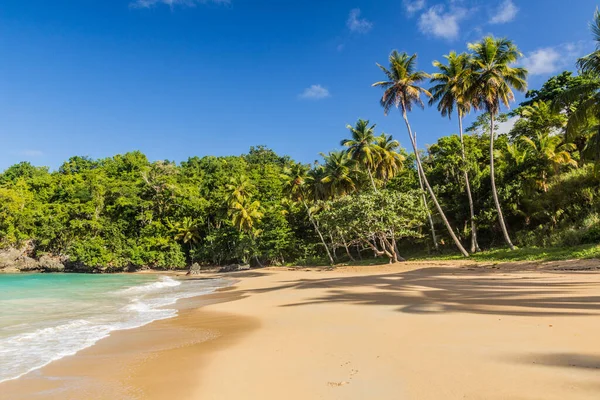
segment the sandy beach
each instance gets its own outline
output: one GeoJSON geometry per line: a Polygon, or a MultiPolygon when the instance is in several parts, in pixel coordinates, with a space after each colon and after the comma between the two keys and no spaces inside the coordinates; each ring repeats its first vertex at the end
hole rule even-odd
{"type": "MultiPolygon", "coordinates": [[[[407,263],[388,266],[338,268],[334,270],[273,268],[230,275],[238,279],[236,285],[215,294],[179,301],[179,316],[127,331],[118,331],[91,347],[17,379],[0,384],[0,398],[7,399],[433,399],[600,399],[600,273],[591,271],[568,271],[573,265],[563,262],[527,268],[516,264],[477,266],[465,263],[407,263]]],[[[598,261],[588,261],[586,265],[597,267],[598,261]]]]}

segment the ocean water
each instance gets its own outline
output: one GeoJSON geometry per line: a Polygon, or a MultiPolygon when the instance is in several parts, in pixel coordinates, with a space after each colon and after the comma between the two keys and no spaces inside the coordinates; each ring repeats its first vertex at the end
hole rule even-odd
{"type": "Polygon", "coordinates": [[[176,315],[177,311],[173,306],[177,300],[208,293],[228,285],[230,281],[221,279],[201,280],[188,280],[165,276],[147,275],[33,274],[0,274],[0,382],[17,378],[62,357],[74,354],[107,336],[113,331],[139,327],[156,320],[170,318],[176,315]]]}

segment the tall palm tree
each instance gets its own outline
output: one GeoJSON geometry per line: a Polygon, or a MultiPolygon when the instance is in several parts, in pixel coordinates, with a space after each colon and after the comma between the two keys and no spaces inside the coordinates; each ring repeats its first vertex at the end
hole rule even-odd
{"type": "Polygon", "coordinates": [[[324,168],[324,176],[321,180],[326,186],[326,191],[329,198],[333,198],[337,196],[341,196],[349,194],[356,190],[356,186],[353,179],[352,174],[355,163],[346,152],[335,151],[328,154],[322,154],[325,161],[324,168]]]}
{"type": "Polygon", "coordinates": [[[431,98],[431,94],[419,84],[429,77],[427,73],[416,70],[416,62],[417,54],[411,55],[394,50],[389,57],[389,69],[377,64],[386,76],[387,80],[374,83],[373,86],[382,88],[384,93],[380,101],[386,115],[389,113],[390,109],[394,107],[399,109],[402,113],[413,148],[415,155],[418,170],[420,171],[424,183],[450,235],[461,252],[466,258],[470,255],[464,248],[455,234],[440,205],[425,175],[417,148],[416,141],[411,129],[407,115],[415,105],[424,109],[424,104],[421,98],[421,94],[431,98]]]}
{"type": "Polygon", "coordinates": [[[374,142],[379,153],[378,161],[374,172],[376,177],[380,180],[384,182],[384,185],[398,173],[402,169],[405,158],[403,155],[398,152],[400,144],[397,140],[393,139],[393,136],[383,133],[379,136],[376,136],[374,142]]]}
{"type": "Polygon", "coordinates": [[[352,138],[342,140],[341,145],[348,148],[349,157],[360,165],[364,166],[367,172],[374,191],[378,191],[373,176],[373,172],[378,162],[379,153],[375,141],[374,129],[376,125],[374,124],[370,126],[368,120],[359,119],[354,127],[348,124],[346,128],[350,130],[352,138]]]}
{"type": "Polygon", "coordinates": [[[514,98],[513,88],[519,91],[525,91],[527,87],[527,72],[524,68],[512,66],[522,55],[514,43],[507,39],[489,36],[484,38],[481,42],[468,44],[469,49],[473,52],[472,65],[473,70],[469,78],[467,94],[474,104],[483,108],[490,114],[490,173],[492,194],[498,215],[498,219],[506,242],[511,250],[515,249],[507,230],[496,188],[494,164],[494,146],[495,134],[494,130],[495,118],[498,114],[502,105],[509,107],[510,103],[514,98]]]}
{"type": "Polygon", "coordinates": [[[302,203],[307,213],[309,219],[320,239],[325,249],[331,265],[335,263],[329,248],[309,207],[308,202],[311,198],[319,198],[324,195],[322,181],[323,178],[322,173],[323,168],[317,168],[311,170],[306,166],[302,164],[293,162],[284,168],[283,177],[285,181],[285,190],[290,197],[292,201],[302,203]],[[313,172],[318,169],[320,172],[313,172]]]}
{"type": "Polygon", "coordinates": [[[447,61],[447,65],[435,60],[433,64],[439,71],[431,75],[431,81],[434,85],[430,90],[432,96],[429,102],[430,106],[437,102],[437,108],[441,115],[451,117],[455,108],[457,110],[463,167],[462,165],[470,212],[471,234],[471,252],[480,251],[477,239],[474,204],[471,191],[468,170],[463,134],[463,117],[470,112],[472,105],[470,100],[467,96],[468,82],[470,82],[469,74],[471,73],[471,62],[470,55],[466,53],[458,54],[454,51],[445,57],[447,61]]]}
{"type": "MultiPolygon", "coordinates": [[[[420,169],[417,167],[417,173],[420,191],[421,191],[422,203],[423,207],[425,208],[427,217],[430,227],[432,238],[434,245],[435,250],[438,251],[439,247],[435,231],[435,227],[429,207],[426,196],[426,192],[424,187],[423,180],[420,169]]],[[[414,134],[415,144],[417,144],[417,137],[416,132],[414,134]]]]}

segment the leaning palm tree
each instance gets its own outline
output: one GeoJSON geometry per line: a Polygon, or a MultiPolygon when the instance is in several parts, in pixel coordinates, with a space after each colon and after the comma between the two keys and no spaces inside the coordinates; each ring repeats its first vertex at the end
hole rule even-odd
{"type": "Polygon", "coordinates": [[[375,141],[374,129],[376,125],[374,124],[370,126],[368,120],[359,119],[354,127],[348,124],[346,128],[350,130],[352,138],[342,140],[341,145],[348,148],[347,152],[351,159],[355,161],[360,165],[364,166],[370,179],[374,191],[378,191],[373,176],[373,171],[378,162],[379,153],[375,141]]]}
{"type": "Polygon", "coordinates": [[[315,169],[311,170],[306,166],[302,164],[293,162],[284,168],[283,178],[285,182],[284,188],[291,200],[298,203],[302,203],[307,213],[309,219],[320,239],[325,249],[331,265],[335,263],[328,246],[314,217],[308,202],[312,198],[316,197],[320,198],[324,195],[322,181],[323,177],[321,172],[314,172],[315,169]]]}
{"type": "Polygon", "coordinates": [[[433,64],[439,71],[431,75],[431,81],[434,85],[430,90],[432,96],[429,102],[430,105],[437,103],[437,108],[441,115],[451,117],[455,108],[458,116],[459,132],[463,166],[462,166],[469,205],[470,212],[471,234],[471,252],[480,251],[477,239],[474,204],[471,191],[466,156],[463,134],[463,119],[465,115],[469,113],[472,107],[471,101],[467,96],[468,82],[470,82],[471,63],[470,55],[466,53],[458,54],[454,51],[445,57],[448,64],[444,64],[438,61],[434,61],[433,64]]]}
{"type": "Polygon", "coordinates": [[[514,43],[507,39],[489,36],[484,38],[481,42],[468,44],[469,49],[473,52],[472,65],[472,72],[469,78],[467,95],[478,107],[482,107],[490,114],[490,173],[492,194],[498,215],[499,223],[505,239],[511,250],[515,249],[508,233],[502,212],[495,183],[494,156],[494,146],[495,134],[494,130],[495,116],[499,114],[501,105],[509,107],[510,102],[514,100],[513,88],[520,91],[525,91],[527,87],[527,72],[524,68],[512,66],[522,55],[514,43]]]}
{"type": "Polygon", "coordinates": [[[427,73],[416,70],[416,54],[411,56],[405,53],[400,53],[394,50],[389,57],[389,69],[377,64],[386,76],[387,80],[374,83],[373,86],[380,87],[385,90],[380,102],[386,116],[393,107],[397,108],[401,111],[414,151],[418,170],[429,193],[450,235],[461,252],[467,258],[469,254],[462,245],[454,232],[441,207],[424,173],[417,147],[415,138],[412,132],[407,115],[415,105],[424,109],[424,104],[421,98],[421,94],[431,98],[431,94],[425,89],[418,85],[429,77],[427,73]]]}
{"type": "Polygon", "coordinates": [[[400,144],[397,140],[393,139],[393,136],[382,133],[381,135],[376,137],[374,142],[377,148],[379,155],[377,164],[375,168],[375,176],[384,183],[384,187],[389,180],[393,178],[402,168],[405,160],[404,156],[398,152],[400,144]]]}

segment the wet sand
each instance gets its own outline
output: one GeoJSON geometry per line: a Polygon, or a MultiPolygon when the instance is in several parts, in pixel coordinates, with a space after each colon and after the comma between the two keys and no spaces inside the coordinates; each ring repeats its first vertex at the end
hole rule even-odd
{"type": "Polygon", "coordinates": [[[215,294],[181,301],[179,317],[155,322],[141,328],[116,332],[92,347],[15,380],[0,384],[1,399],[356,399],[600,399],[600,273],[564,271],[574,266],[565,261],[542,269],[511,265],[476,266],[464,263],[428,263],[339,269],[335,270],[271,269],[232,275],[240,279],[236,286],[215,294]]]}

